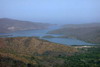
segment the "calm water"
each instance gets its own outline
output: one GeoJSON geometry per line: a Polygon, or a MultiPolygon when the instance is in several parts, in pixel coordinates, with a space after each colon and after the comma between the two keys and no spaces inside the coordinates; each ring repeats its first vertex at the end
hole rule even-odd
{"type": "Polygon", "coordinates": [[[79,40],[75,39],[67,38],[43,38],[46,40],[57,43],[67,45],[92,45],[94,44],[84,42],[84,41],[79,40]]]}
{"type": "Polygon", "coordinates": [[[59,26],[57,27],[54,26],[48,29],[40,30],[31,30],[21,31],[17,31],[12,33],[2,34],[0,32],[0,35],[10,35],[7,37],[22,37],[23,36],[28,37],[35,36],[40,38],[41,39],[47,40],[51,42],[62,44],[67,45],[92,45],[94,44],[84,42],[84,41],[79,40],[75,39],[65,38],[42,38],[42,37],[47,35],[56,36],[60,36],[62,35],[51,34],[47,34],[48,31],[54,30],[59,28],[59,26]]]}

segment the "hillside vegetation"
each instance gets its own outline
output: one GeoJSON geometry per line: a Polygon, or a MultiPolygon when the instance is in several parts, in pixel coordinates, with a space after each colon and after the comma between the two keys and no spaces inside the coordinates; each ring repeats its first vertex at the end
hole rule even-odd
{"type": "Polygon", "coordinates": [[[89,47],[82,46],[66,46],[54,43],[53,43],[43,40],[33,37],[17,37],[15,38],[0,38],[0,67],[100,67],[100,47],[99,45],[93,46],[87,46],[89,47]],[[75,48],[77,47],[77,49],[75,48]]]}
{"type": "Polygon", "coordinates": [[[64,61],[63,60],[58,58],[58,59],[55,57],[62,56],[70,56],[79,51],[75,48],[71,47],[58,44],[49,42],[44,40],[41,40],[37,38],[33,37],[17,37],[15,38],[0,38],[0,67],[52,67],[56,64],[62,64],[64,61]]]}

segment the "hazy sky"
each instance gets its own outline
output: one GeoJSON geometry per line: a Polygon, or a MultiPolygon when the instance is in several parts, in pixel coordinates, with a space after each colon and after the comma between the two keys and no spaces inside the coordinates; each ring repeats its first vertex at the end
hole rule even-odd
{"type": "Polygon", "coordinates": [[[27,20],[37,22],[42,22],[57,23],[80,23],[95,22],[100,22],[100,0],[0,0],[0,18],[12,18],[22,20],[27,20]]]}

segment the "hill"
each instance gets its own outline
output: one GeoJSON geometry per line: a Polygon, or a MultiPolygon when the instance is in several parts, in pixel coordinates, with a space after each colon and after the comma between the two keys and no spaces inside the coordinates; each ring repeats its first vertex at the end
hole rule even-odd
{"type": "Polygon", "coordinates": [[[98,46],[100,45],[87,47],[79,48],[83,46],[66,46],[54,43],[53,43],[43,40],[33,37],[17,37],[15,38],[0,38],[0,67],[100,67],[100,46],[98,46]],[[77,49],[74,47],[78,47],[77,49]]]}
{"type": "Polygon", "coordinates": [[[49,28],[47,27],[51,25],[52,24],[43,23],[39,23],[26,21],[22,21],[13,19],[5,18],[1,18],[0,21],[0,33],[6,33],[14,31],[24,30],[37,29],[42,29],[49,28]]]}
{"type": "Polygon", "coordinates": [[[71,24],[65,25],[60,29],[48,32],[48,33],[57,34],[62,34],[65,35],[61,37],[64,37],[75,38],[89,42],[94,43],[95,43],[99,44],[100,42],[100,23],[91,23],[87,24],[71,24]]]}
{"type": "Polygon", "coordinates": [[[43,40],[33,37],[18,37],[14,38],[0,38],[0,67],[53,67],[56,63],[58,64],[62,64],[64,61],[60,59],[56,59],[56,57],[61,56],[70,56],[77,52],[78,50],[76,48],[68,46],[61,45],[59,44],[53,43],[43,40]]]}

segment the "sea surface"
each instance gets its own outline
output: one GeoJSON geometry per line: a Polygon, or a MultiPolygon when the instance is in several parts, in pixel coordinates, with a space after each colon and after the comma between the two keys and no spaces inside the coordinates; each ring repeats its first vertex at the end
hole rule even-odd
{"type": "Polygon", "coordinates": [[[66,38],[43,38],[43,36],[48,36],[46,35],[53,36],[61,36],[63,35],[53,34],[47,34],[47,32],[58,29],[59,28],[61,27],[59,26],[53,26],[51,27],[50,27],[47,29],[34,30],[30,30],[18,31],[10,33],[0,33],[0,36],[5,37],[33,37],[31,36],[40,37],[38,38],[42,39],[52,42],[61,44],[66,45],[93,45],[95,44],[85,42],[85,41],[80,40],[76,39],[66,38]]]}

